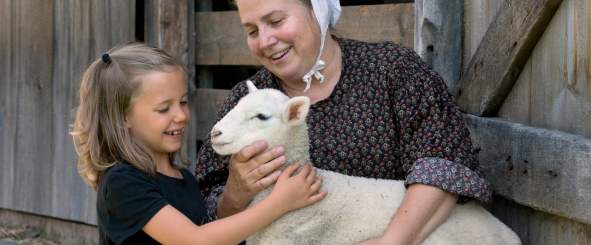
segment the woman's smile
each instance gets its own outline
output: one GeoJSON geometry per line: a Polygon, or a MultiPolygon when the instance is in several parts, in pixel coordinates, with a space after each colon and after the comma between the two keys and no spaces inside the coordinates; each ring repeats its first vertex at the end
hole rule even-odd
{"type": "Polygon", "coordinates": [[[269,59],[270,59],[272,64],[277,65],[287,62],[290,56],[289,54],[291,53],[292,47],[288,47],[288,48],[281,51],[275,53],[270,56],[269,59]]]}

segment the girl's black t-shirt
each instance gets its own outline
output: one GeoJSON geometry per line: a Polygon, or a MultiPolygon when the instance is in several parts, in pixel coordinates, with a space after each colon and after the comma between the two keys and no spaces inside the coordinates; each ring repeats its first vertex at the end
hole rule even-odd
{"type": "Polygon", "coordinates": [[[198,183],[190,172],[185,169],[181,169],[183,179],[174,178],[159,173],[155,176],[151,176],[127,163],[117,163],[105,172],[100,181],[97,191],[97,200],[98,222],[100,244],[160,244],[141,230],[147,223],[160,209],[169,204],[185,215],[194,223],[198,225],[204,224],[207,220],[206,212],[203,199],[200,192],[198,183]]]}

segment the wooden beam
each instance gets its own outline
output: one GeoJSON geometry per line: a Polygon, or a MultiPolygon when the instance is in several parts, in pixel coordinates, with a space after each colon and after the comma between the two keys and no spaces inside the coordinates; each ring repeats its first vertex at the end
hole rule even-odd
{"type": "Polygon", "coordinates": [[[500,10],[496,18],[491,24],[463,75],[461,89],[458,93],[458,104],[469,113],[484,116],[489,116],[495,114],[516,81],[535,46],[556,11],[563,0],[507,0],[500,10]]]}
{"type": "Polygon", "coordinates": [[[591,224],[591,173],[591,140],[580,136],[551,130],[531,127],[498,119],[485,118],[468,115],[466,121],[472,135],[472,139],[475,147],[480,148],[479,159],[483,172],[492,184],[496,193],[526,206],[588,224],[591,224]]]}
{"type": "Polygon", "coordinates": [[[444,1],[422,0],[415,0],[415,33],[414,44],[415,50],[425,62],[431,66],[445,81],[449,92],[455,95],[459,89],[462,66],[462,38],[457,38],[462,36],[464,29],[463,17],[464,7],[464,0],[450,0],[444,1]]]}
{"type": "MultiPolygon", "coordinates": [[[[368,41],[392,41],[407,47],[413,47],[414,37],[414,4],[386,4],[384,5],[350,6],[344,7],[342,15],[336,27],[337,34],[343,37],[368,41]]],[[[240,23],[237,11],[226,11],[224,12],[198,12],[196,17],[197,39],[196,62],[200,65],[258,65],[257,61],[251,56],[246,45],[245,35],[240,23]]]]}
{"type": "Polygon", "coordinates": [[[191,15],[194,13],[192,1],[188,0],[177,1],[175,0],[147,0],[145,4],[145,41],[149,44],[162,48],[170,54],[186,64],[187,68],[191,68],[189,53],[190,42],[195,42],[190,38],[193,37],[190,27],[193,23],[191,15]]]}

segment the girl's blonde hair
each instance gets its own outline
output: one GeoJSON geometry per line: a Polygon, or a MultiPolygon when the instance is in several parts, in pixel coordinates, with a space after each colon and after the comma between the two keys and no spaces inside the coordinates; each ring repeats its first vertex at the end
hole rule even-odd
{"type": "Polygon", "coordinates": [[[152,175],[156,174],[156,166],[147,148],[133,140],[129,130],[125,126],[125,117],[131,105],[131,101],[141,84],[140,76],[155,71],[170,71],[174,69],[184,69],[182,65],[163,50],[140,43],[130,43],[110,49],[105,55],[92,63],[83,75],[80,86],[80,103],[73,126],[72,134],[76,151],[79,156],[78,171],[84,181],[93,188],[96,189],[103,172],[119,161],[127,161],[135,167],[152,175]]]}

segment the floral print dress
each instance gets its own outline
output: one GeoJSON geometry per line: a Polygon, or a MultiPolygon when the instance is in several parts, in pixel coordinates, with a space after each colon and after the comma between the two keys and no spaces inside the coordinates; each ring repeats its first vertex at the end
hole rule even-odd
{"type": "MultiPolygon", "coordinates": [[[[492,191],[489,184],[477,170],[478,164],[467,129],[464,124],[462,114],[450,95],[442,78],[420,59],[413,50],[399,46],[391,42],[369,43],[337,38],[343,54],[341,76],[331,95],[326,99],[312,105],[307,120],[309,128],[311,161],[315,167],[355,176],[404,180],[406,184],[420,183],[434,186],[460,196],[460,200],[475,199],[486,202],[491,199],[492,191]]],[[[215,155],[208,138],[199,152],[195,174],[198,178],[211,216],[215,217],[217,202],[227,178],[229,158],[215,155]]],[[[241,82],[234,87],[217,115],[219,120],[248,92],[245,82],[241,82]]],[[[263,68],[250,78],[258,88],[273,88],[282,90],[276,77],[263,68]]]]}

